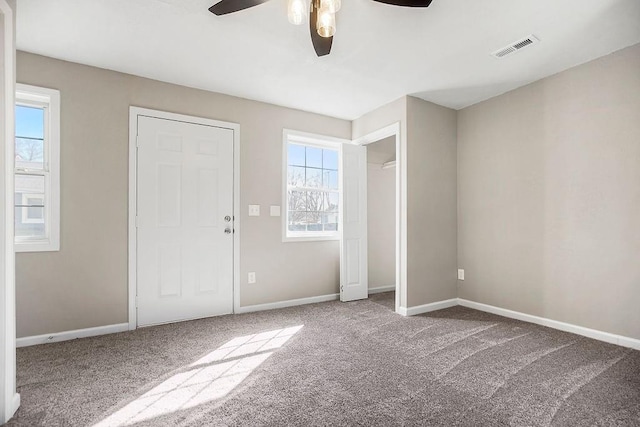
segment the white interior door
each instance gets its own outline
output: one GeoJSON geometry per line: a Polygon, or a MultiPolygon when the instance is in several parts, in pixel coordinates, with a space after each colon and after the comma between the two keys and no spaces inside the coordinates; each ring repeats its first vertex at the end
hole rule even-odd
{"type": "Polygon", "coordinates": [[[342,144],[341,166],[342,188],[341,220],[342,234],[340,254],[340,301],[349,301],[368,298],[367,211],[367,157],[366,147],[358,145],[342,144]]]}
{"type": "Polygon", "coordinates": [[[233,313],[233,130],[138,115],[137,214],[137,325],[142,326],[233,313]]]}

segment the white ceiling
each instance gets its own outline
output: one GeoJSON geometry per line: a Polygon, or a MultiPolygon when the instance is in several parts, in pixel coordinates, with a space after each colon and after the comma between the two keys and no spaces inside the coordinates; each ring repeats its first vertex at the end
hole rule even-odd
{"type": "Polygon", "coordinates": [[[407,93],[455,109],[464,107],[630,45],[640,42],[640,0],[435,0],[428,9],[401,8],[364,0],[343,0],[331,55],[317,59],[310,41],[308,25],[295,27],[287,22],[286,0],[272,0],[260,6],[223,17],[214,16],[206,10],[215,0],[20,0],[18,6],[17,47],[21,50],[165,81],[352,120],[407,93]],[[540,43],[501,60],[490,57],[491,52],[530,33],[541,39],[540,43]]]}

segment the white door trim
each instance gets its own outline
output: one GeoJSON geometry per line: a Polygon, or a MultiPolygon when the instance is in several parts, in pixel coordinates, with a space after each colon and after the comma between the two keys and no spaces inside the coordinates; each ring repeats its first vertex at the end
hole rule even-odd
{"type": "Polygon", "coordinates": [[[239,312],[240,306],[240,124],[225,122],[206,118],[190,116],[131,106],[129,121],[129,182],[128,237],[129,242],[128,253],[128,294],[129,330],[134,330],[137,326],[136,298],[137,294],[137,234],[136,223],[137,201],[137,152],[138,116],[144,116],[229,129],[233,130],[234,134],[233,149],[233,192],[234,238],[233,296],[233,303],[234,313],[239,312]]]}
{"type": "Polygon", "coordinates": [[[354,140],[354,144],[363,145],[370,144],[391,136],[395,136],[396,140],[396,266],[395,311],[400,314],[407,309],[402,310],[401,303],[401,296],[407,294],[407,165],[407,152],[406,139],[402,138],[400,121],[392,124],[354,140]]]}
{"type": "Polygon", "coordinates": [[[0,197],[2,201],[0,205],[0,291],[0,346],[0,425],[6,422],[14,415],[20,404],[20,396],[16,391],[16,339],[15,286],[14,219],[13,199],[14,185],[14,119],[15,95],[15,11],[7,1],[0,0],[0,19],[3,23],[2,46],[1,50],[4,67],[1,73],[4,96],[0,111],[4,120],[4,133],[0,138],[0,146],[3,150],[0,154],[1,175],[0,197]]]}

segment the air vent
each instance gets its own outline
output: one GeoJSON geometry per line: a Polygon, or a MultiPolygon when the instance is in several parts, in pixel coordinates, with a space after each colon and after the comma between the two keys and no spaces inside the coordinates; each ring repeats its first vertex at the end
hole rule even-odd
{"type": "Polygon", "coordinates": [[[514,42],[506,46],[495,51],[491,55],[497,58],[503,58],[519,51],[540,41],[538,38],[533,35],[529,35],[529,36],[522,39],[514,42]]]}

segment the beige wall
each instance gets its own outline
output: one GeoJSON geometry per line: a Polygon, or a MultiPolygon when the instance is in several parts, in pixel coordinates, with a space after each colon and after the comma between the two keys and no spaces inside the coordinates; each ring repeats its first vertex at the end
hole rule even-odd
{"type": "Polygon", "coordinates": [[[381,164],[369,163],[367,179],[368,191],[367,205],[368,247],[368,272],[369,288],[375,288],[385,286],[395,286],[396,260],[395,254],[396,238],[396,202],[395,195],[396,189],[395,168],[383,169],[381,164]]]}
{"type": "Polygon", "coordinates": [[[640,46],[636,45],[460,111],[458,152],[459,264],[465,271],[465,281],[459,283],[459,293],[462,298],[634,338],[640,338],[640,46]]]}
{"type": "Polygon", "coordinates": [[[408,189],[407,207],[408,215],[408,254],[407,267],[408,289],[408,306],[412,307],[439,301],[456,298],[457,230],[456,165],[457,111],[412,97],[407,97],[408,189]]]}
{"type": "Polygon", "coordinates": [[[59,89],[61,93],[61,248],[59,252],[23,254],[16,256],[18,337],[127,322],[127,265],[128,113],[131,105],[239,123],[241,127],[241,300],[242,306],[335,293],[339,290],[339,242],[281,243],[281,218],[268,216],[268,205],[281,205],[282,159],[282,129],[288,128],[343,138],[351,138],[351,122],[228,96],[172,85],[124,74],[18,52],[18,82],[59,89]],[[248,218],[247,204],[261,204],[263,216],[248,218]],[[248,285],[246,280],[248,271],[256,271],[258,284],[248,285]]]}
{"type": "Polygon", "coordinates": [[[456,283],[457,247],[456,149],[457,127],[457,112],[413,97],[403,97],[361,117],[353,122],[353,140],[396,122],[400,122],[401,142],[406,148],[398,161],[406,163],[406,176],[401,177],[401,200],[406,193],[406,229],[403,234],[406,241],[401,241],[401,247],[407,247],[406,265],[400,267],[400,289],[406,286],[406,295],[401,291],[400,302],[401,307],[412,307],[457,297],[456,283]],[[406,277],[402,277],[406,270],[406,277]]]}
{"type": "Polygon", "coordinates": [[[640,153],[640,44],[457,112],[406,96],[350,122],[237,98],[182,87],[24,53],[18,55],[18,81],[62,90],[62,241],[61,252],[17,255],[18,335],[23,336],[124,322],[127,318],[127,181],[128,105],[133,105],[235,122],[241,124],[242,306],[337,292],[339,276],[338,242],[280,243],[280,218],[246,216],[247,204],[281,205],[281,134],[284,127],[354,139],[399,121],[407,171],[400,184],[408,214],[404,246],[408,248],[406,275],[399,280],[407,289],[400,294],[401,307],[414,306],[459,297],[632,337],[640,338],[640,153]],[[456,267],[466,269],[466,280],[456,288],[456,267]],[[246,272],[257,271],[258,284],[246,285],[246,272]]]}
{"type": "Polygon", "coordinates": [[[406,138],[406,124],[407,102],[407,97],[403,97],[394,101],[364,115],[352,122],[352,139],[357,139],[399,121],[401,125],[401,137],[406,138]]]}

